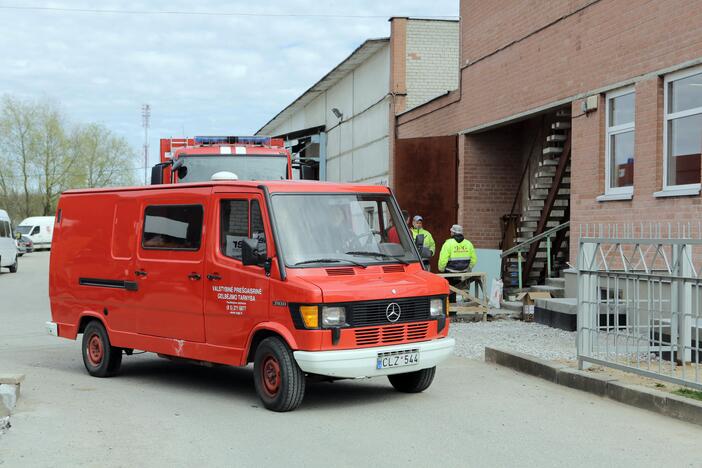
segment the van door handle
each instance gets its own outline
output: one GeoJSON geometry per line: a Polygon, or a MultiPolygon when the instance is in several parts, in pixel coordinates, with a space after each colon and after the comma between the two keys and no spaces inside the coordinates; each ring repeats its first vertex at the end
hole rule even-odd
{"type": "Polygon", "coordinates": [[[188,278],[191,280],[199,280],[201,279],[201,275],[196,273],[192,273],[188,275],[188,278]]]}
{"type": "Polygon", "coordinates": [[[143,270],[136,270],[135,273],[136,276],[139,276],[143,277],[147,276],[147,272],[143,270]]]}
{"type": "Polygon", "coordinates": [[[220,275],[215,273],[216,274],[209,274],[207,275],[207,279],[212,281],[215,280],[220,280],[222,279],[220,275]]]}

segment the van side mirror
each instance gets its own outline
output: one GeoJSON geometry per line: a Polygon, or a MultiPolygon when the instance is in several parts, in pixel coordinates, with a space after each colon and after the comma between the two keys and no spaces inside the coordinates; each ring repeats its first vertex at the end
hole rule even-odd
{"type": "Polygon", "coordinates": [[[251,265],[264,266],[266,261],[266,257],[259,252],[258,247],[259,239],[245,238],[242,242],[242,261],[243,265],[251,265]]]}
{"type": "Polygon", "coordinates": [[[163,184],[163,176],[164,168],[162,164],[157,164],[152,167],[151,172],[151,185],[158,185],[163,184]]]}
{"type": "Polygon", "coordinates": [[[418,234],[415,238],[415,244],[420,250],[423,248],[424,242],[424,234],[418,234]]]}

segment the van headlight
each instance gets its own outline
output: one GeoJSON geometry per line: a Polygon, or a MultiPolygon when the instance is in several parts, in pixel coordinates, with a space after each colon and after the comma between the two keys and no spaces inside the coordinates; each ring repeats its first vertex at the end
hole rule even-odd
{"type": "Polygon", "coordinates": [[[445,301],[441,298],[434,298],[430,300],[430,317],[439,317],[445,314],[444,307],[444,303],[445,301]]]}
{"type": "Polygon", "coordinates": [[[346,324],[346,318],[345,307],[337,306],[322,306],[322,327],[329,327],[342,326],[346,324]]]}

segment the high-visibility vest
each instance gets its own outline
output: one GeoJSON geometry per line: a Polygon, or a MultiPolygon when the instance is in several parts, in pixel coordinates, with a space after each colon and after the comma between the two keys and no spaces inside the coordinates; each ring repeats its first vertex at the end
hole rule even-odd
{"type": "Polygon", "coordinates": [[[441,249],[438,265],[438,269],[443,272],[447,269],[454,271],[464,271],[477,263],[477,255],[474,247],[471,242],[465,239],[459,243],[453,238],[449,238],[443,245],[441,249]]]}
{"type": "Polygon", "coordinates": [[[432,235],[425,229],[419,229],[411,228],[411,232],[414,240],[418,235],[424,235],[424,241],[423,246],[429,249],[434,256],[436,246],[432,235]]]}

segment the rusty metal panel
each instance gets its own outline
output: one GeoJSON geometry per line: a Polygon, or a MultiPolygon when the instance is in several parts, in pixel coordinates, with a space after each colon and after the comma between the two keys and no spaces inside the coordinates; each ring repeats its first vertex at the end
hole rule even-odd
{"type": "Polygon", "coordinates": [[[424,226],[432,235],[436,242],[436,252],[432,260],[432,271],[436,271],[438,252],[446,239],[450,236],[449,231],[451,226],[457,222],[457,211],[458,207],[457,192],[458,139],[456,135],[435,137],[402,139],[395,140],[394,174],[394,192],[402,209],[408,210],[411,216],[418,214],[424,216],[424,226]]]}

